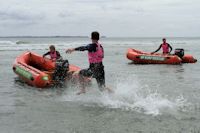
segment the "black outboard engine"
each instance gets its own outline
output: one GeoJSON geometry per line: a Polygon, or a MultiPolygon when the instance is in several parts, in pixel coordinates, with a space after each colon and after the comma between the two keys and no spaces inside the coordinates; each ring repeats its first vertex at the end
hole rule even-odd
{"type": "Polygon", "coordinates": [[[53,76],[53,80],[57,82],[57,83],[61,83],[64,82],[65,79],[67,75],[67,73],[69,70],[69,64],[68,60],[58,59],[56,62],[55,70],[53,76]]]}
{"type": "Polygon", "coordinates": [[[175,48],[175,55],[176,55],[181,58],[184,56],[184,49],[177,48],[176,50],[175,48]]]}

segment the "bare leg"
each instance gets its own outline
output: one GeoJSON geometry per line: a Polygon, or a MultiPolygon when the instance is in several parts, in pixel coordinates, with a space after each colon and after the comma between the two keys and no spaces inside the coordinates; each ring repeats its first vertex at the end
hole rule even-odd
{"type": "MultiPolygon", "coordinates": [[[[81,88],[79,92],[75,93],[78,95],[85,93],[86,93],[85,84],[84,77],[81,75],[80,74],[81,73],[77,73],[79,74],[79,79],[80,85],[81,88]]],[[[79,70],[79,72],[80,72],[80,71],[79,70]]]]}
{"type": "Polygon", "coordinates": [[[112,89],[108,87],[104,87],[104,90],[106,90],[110,93],[114,93],[114,89],[113,91],[112,89]]]}

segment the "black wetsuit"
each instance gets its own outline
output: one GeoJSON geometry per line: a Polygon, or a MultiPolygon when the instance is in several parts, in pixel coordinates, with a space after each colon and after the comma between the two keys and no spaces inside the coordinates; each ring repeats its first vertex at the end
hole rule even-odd
{"type": "MultiPolygon", "coordinates": [[[[80,72],[81,75],[88,77],[92,77],[96,79],[99,87],[102,88],[100,87],[105,87],[105,76],[104,67],[102,62],[98,63],[90,63],[89,68],[87,69],[82,69],[80,72]]],[[[98,45],[94,43],[92,44],[88,44],[88,45],[75,48],[76,51],[83,51],[87,50],[89,52],[96,52],[98,47],[98,45]]],[[[101,45],[102,49],[104,48],[101,45]]]]}
{"type": "MultiPolygon", "coordinates": [[[[162,45],[161,43],[159,47],[156,51],[152,52],[155,53],[159,51],[162,47],[162,45]]],[[[170,49],[169,54],[172,50],[172,48],[170,44],[166,43],[170,49]]],[[[163,51],[163,54],[167,54],[169,53],[164,53],[163,51]]]]}

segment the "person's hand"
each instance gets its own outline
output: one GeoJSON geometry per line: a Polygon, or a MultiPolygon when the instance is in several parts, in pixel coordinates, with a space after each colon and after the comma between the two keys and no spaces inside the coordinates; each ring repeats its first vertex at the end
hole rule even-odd
{"type": "Polygon", "coordinates": [[[70,49],[68,49],[67,48],[66,53],[71,53],[76,50],[73,48],[70,49]]]}
{"type": "Polygon", "coordinates": [[[56,59],[55,58],[50,60],[52,60],[52,62],[56,62],[56,59]]]}

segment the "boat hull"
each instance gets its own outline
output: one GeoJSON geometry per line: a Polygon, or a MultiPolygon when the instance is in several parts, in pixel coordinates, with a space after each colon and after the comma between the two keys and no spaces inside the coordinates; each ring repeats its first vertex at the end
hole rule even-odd
{"type": "MultiPolygon", "coordinates": [[[[40,88],[44,88],[49,86],[53,84],[52,76],[54,72],[55,68],[55,62],[54,62],[51,60],[43,57],[35,53],[31,52],[26,52],[16,58],[13,64],[13,70],[19,77],[21,79],[26,83],[32,86],[40,88]]],[[[72,72],[78,71],[81,69],[78,67],[73,65],[69,65],[69,71],[72,72]]]]}
{"type": "Polygon", "coordinates": [[[185,55],[185,56],[181,58],[176,55],[162,54],[153,54],[144,52],[134,49],[128,49],[127,53],[126,55],[128,59],[133,61],[133,63],[138,64],[173,64],[190,63],[195,63],[197,60],[192,57],[194,56],[189,55],[185,55]]]}

